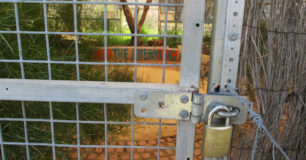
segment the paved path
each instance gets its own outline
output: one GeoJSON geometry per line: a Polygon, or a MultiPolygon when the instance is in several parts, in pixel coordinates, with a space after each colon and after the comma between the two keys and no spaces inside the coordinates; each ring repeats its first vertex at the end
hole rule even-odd
{"type": "MultiPolygon", "coordinates": [[[[108,159],[111,160],[127,160],[131,159],[130,154],[131,156],[131,149],[115,148],[108,148],[108,159]]],[[[134,148],[133,153],[134,160],[156,160],[157,158],[158,151],[155,149],[135,149],[134,148]]],[[[82,159],[93,160],[104,160],[105,158],[105,149],[101,148],[96,148],[98,149],[92,149],[82,150],[81,157],[82,159]]],[[[197,160],[201,160],[201,152],[200,150],[202,142],[202,126],[198,126],[196,132],[196,137],[194,155],[194,159],[197,160]]],[[[176,136],[171,136],[167,137],[163,137],[160,139],[160,143],[162,147],[175,147],[176,145],[176,136]]],[[[175,150],[160,150],[160,160],[175,160],[175,150]]],[[[157,139],[153,139],[155,140],[143,140],[134,142],[134,146],[157,146],[157,139]]],[[[116,145],[131,145],[131,141],[120,141],[115,144],[116,145]]],[[[74,152],[71,158],[73,159],[77,159],[77,154],[78,153],[74,152]]]]}

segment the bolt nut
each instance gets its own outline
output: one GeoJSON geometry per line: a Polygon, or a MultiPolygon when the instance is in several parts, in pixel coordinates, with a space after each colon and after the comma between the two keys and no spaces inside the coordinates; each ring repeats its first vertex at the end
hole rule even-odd
{"type": "Polygon", "coordinates": [[[228,35],[228,39],[232,41],[234,41],[238,39],[238,33],[234,32],[230,32],[228,35]]]}
{"type": "Polygon", "coordinates": [[[187,95],[183,95],[180,97],[180,101],[185,104],[189,101],[189,97],[187,95]]]}
{"type": "Polygon", "coordinates": [[[145,100],[148,98],[148,94],[144,92],[140,94],[139,98],[144,101],[145,100]]]}
{"type": "Polygon", "coordinates": [[[186,110],[182,110],[179,114],[180,117],[183,118],[187,118],[189,116],[189,112],[186,110]]]}

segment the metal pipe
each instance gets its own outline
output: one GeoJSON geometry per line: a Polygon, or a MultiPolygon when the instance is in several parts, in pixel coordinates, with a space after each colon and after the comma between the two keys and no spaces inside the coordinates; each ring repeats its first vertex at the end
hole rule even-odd
{"type": "Polygon", "coordinates": [[[222,64],[223,48],[225,36],[226,16],[227,6],[228,0],[216,0],[214,6],[214,13],[213,32],[213,36],[211,42],[212,44],[210,58],[210,66],[208,83],[208,87],[207,92],[209,93],[218,91],[218,86],[220,86],[221,80],[222,64]]]}

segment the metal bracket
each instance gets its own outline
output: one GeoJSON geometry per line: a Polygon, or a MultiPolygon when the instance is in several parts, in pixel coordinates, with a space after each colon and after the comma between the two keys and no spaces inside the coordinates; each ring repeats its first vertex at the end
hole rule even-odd
{"type": "Polygon", "coordinates": [[[225,36],[223,52],[221,77],[220,88],[221,92],[225,92],[228,91],[227,86],[235,87],[238,69],[239,57],[241,40],[242,26],[243,22],[244,8],[245,0],[228,0],[226,15],[226,17],[225,36]]]}
{"type": "MultiPolygon", "coordinates": [[[[187,120],[191,119],[194,124],[196,124],[202,121],[207,122],[208,113],[215,105],[219,104],[224,105],[230,108],[235,107],[239,109],[240,113],[236,116],[231,118],[231,124],[236,124],[236,125],[245,123],[247,119],[247,110],[236,97],[232,96],[220,95],[211,95],[213,94],[204,95],[196,93],[187,92],[179,92],[175,91],[171,92],[166,92],[158,90],[137,90],[135,98],[134,112],[138,117],[151,118],[175,119],[178,120],[187,120]]],[[[217,114],[213,120],[221,121],[222,117],[217,114]]]]}
{"type": "Polygon", "coordinates": [[[137,90],[136,93],[135,99],[134,112],[138,117],[153,118],[173,119],[182,120],[188,120],[190,117],[190,115],[192,103],[191,98],[192,100],[192,93],[190,92],[167,92],[152,90],[137,90]]]}

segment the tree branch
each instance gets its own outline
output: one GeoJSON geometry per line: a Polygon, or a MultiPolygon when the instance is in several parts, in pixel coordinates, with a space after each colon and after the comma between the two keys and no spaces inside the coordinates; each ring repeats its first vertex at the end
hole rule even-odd
{"type": "MultiPolygon", "coordinates": [[[[141,18],[138,24],[138,27],[141,28],[144,23],[149,9],[149,5],[145,5],[144,8],[144,10],[141,18]]],[[[151,0],[147,0],[146,3],[150,3],[153,1],[151,0]]]]}
{"type": "MultiPolygon", "coordinates": [[[[126,18],[127,23],[132,34],[133,32],[134,34],[134,18],[130,9],[128,5],[122,5],[123,11],[126,18]]],[[[124,2],[127,3],[127,0],[120,0],[120,2],[124,2]]]]}
{"type": "MultiPolygon", "coordinates": [[[[135,19],[133,15],[132,14],[131,10],[128,5],[122,5],[123,11],[126,18],[127,23],[131,32],[131,33],[135,33],[135,19]]],[[[147,13],[149,9],[149,5],[144,5],[144,10],[140,20],[138,24],[136,24],[137,26],[137,33],[141,33],[141,29],[145,21],[147,14],[147,13]]],[[[137,37],[137,44],[142,44],[141,37],[137,37]]],[[[134,38],[136,38],[132,36],[131,40],[131,44],[134,44],[134,38]]],[[[127,3],[127,0],[120,0],[120,2],[127,3]]],[[[147,0],[146,3],[150,3],[153,1],[151,0],[147,0]]],[[[138,11],[136,14],[138,15],[138,11]]]]}

